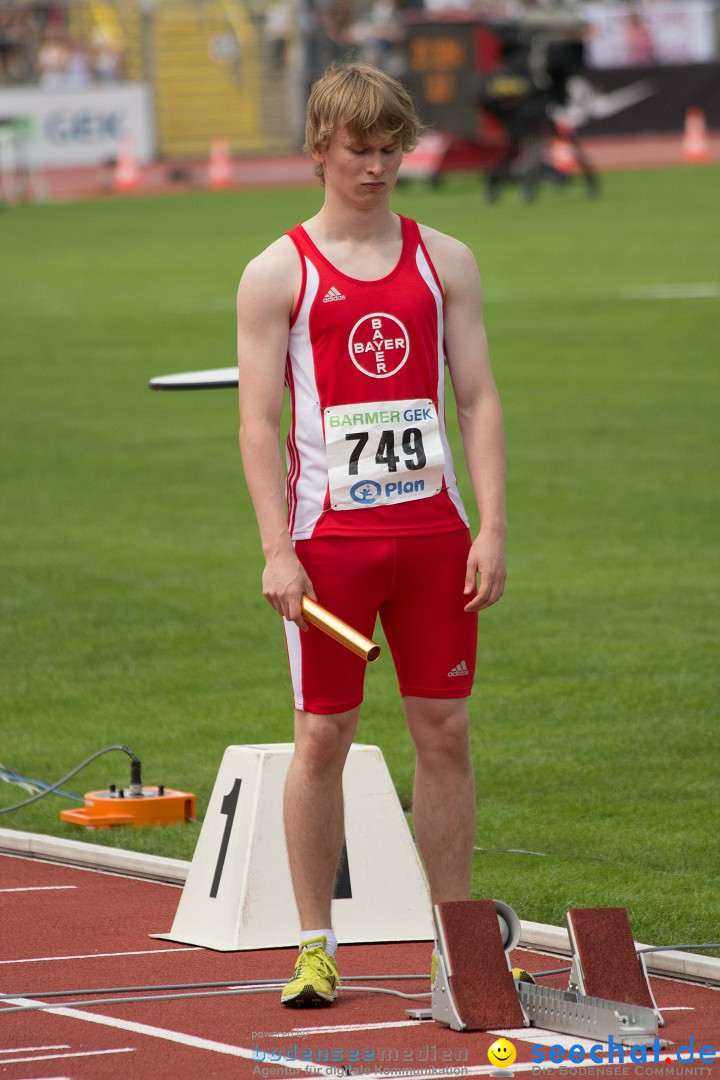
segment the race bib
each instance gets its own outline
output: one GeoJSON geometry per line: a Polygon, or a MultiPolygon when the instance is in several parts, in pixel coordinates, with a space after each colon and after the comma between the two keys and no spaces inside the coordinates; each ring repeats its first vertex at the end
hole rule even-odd
{"type": "Polygon", "coordinates": [[[353,510],[401,503],[430,497],[441,491],[444,468],[444,455],[435,405],[427,399],[405,401],[360,403],[326,408],[324,418],[331,508],[337,510],[353,510]]]}

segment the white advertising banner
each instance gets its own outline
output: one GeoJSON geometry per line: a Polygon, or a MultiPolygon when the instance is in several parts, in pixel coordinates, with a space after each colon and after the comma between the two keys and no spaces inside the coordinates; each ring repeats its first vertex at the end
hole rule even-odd
{"type": "Polygon", "coordinates": [[[116,157],[120,140],[130,140],[137,161],[146,162],[154,157],[154,138],[148,86],[135,83],[110,86],[90,86],[82,89],[0,88],[0,129],[9,137],[13,121],[27,122],[27,139],[22,151],[29,164],[35,167],[64,167],[98,165],[116,157]]]}
{"type": "Polygon", "coordinates": [[[608,2],[593,2],[582,5],[582,13],[592,29],[587,42],[587,60],[593,68],[633,67],[647,65],[675,65],[710,62],[716,58],[717,48],[713,4],[706,0],[656,0],[652,2],[634,5],[608,2]]]}

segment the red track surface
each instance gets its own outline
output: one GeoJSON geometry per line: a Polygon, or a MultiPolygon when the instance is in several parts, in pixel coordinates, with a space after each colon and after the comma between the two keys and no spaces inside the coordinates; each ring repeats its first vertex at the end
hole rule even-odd
{"type": "MultiPolygon", "coordinates": [[[[290,975],[296,954],[291,950],[221,953],[161,941],[148,936],[171,928],[180,893],[177,887],[15,856],[0,855],[0,993],[19,999],[0,1004],[0,1076],[9,1080],[79,1080],[221,1078],[340,1075],[349,1068],[366,1076],[411,1075],[427,1077],[490,1074],[487,1051],[497,1034],[456,1032],[432,1021],[408,1021],[404,1009],[426,1004],[352,989],[354,976],[426,972],[429,964],[429,943],[342,946],[338,957],[345,986],[332,1009],[290,1010],[280,1005],[278,991],[157,1001],[157,992],[143,992],[139,1002],[90,1005],[62,1012],[38,1010],[5,1011],[27,994],[94,989],[84,1001],[114,996],[97,989],[276,978],[282,982],[290,975]]],[[[565,1062],[565,1075],[720,1077],[720,1067],[699,1062],[698,1051],[704,1046],[720,1047],[720,989],[663,978],[652,978],[653,991],[667,1023],[660,1033],[667,1042],[655,1064],[650,1050],[647,1064],[594,1064],[588,1069],[565,1062]],[[675,1055],[692,1037],[695,1056],[691,1064],[680,1064],[675,1055]]],[[[532,1045],[582,1045],[582,1040],[529,1029],[507,1034],[517,1048],[514,1076],[532,1075],[532,1045]]],[[[566,965],[567,960],[517,949],[512,961],[535,972],[566,965]]],[[[416,981],[369,983],[411,992],[428,991],[428,979],[416,981]]],[[[546,984],[565,988],[567,975],[543,980],[546,984]]],[[[42,1002],[83,1000],[71,993],[58,999],[41,997],[42,1002]]]]}
{"type": "MultiPolygon", "coordinates": [[[[587,154],[598,170],[648,168],[683,164],[682,137],[679,133],[587,138],[582,142],[587,154]]],[[[259,157],[237,157],[232,162],[232,188],[255,188],[302,185],[317,186],[310,162],[299,153],[259,157]]],[[[102,167],[48,170],[40,171],[34,181],[35,197],[42,199],[81,199],[113,195],[113,167],[109,164],[102,167]]],[[[207,184],[208,162],[189,160],[156,162],[139,169],[139,186],[126,195],[162,193],[202,189],[207,184]]],[[[708,132],[708,161],[717,163],[720,159],[720,132],[708,132]]],[[[14,186],[11,180],[7,185],[7,198],[11,200],[14,186]]],[[[702,163],[685,166],[689,168],[703,167],[702,163]]]]}

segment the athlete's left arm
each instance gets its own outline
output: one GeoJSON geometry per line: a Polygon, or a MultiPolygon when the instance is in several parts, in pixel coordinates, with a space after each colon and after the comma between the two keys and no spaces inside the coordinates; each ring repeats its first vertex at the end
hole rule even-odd
{"type": "Polygon", "coordinates": [[[505,553],[506,516],[505,505],[505,442],[501,407],[491,368],[482,308],[482,285],[475,258],[466,246],[453,238],[432,232],[425,240],[445,290],[444,328],[446,357],[456,400],[458,418],[466,461],[478,508],[481,528],[472,545],[467,564],[465,594],[472,597],[464,610],[476,611],[489,607],[500,599],[504,591],[506,574],[505,553]]]}

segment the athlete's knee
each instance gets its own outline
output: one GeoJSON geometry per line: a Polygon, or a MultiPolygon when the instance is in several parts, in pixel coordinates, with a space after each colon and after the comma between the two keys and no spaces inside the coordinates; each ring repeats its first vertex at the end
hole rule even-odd
{"type": "Polygon", "coordinates": [[[309,771],[342,769],[353,738],[357,722],[357,709],[347,713],[328,715],[321,715],[297,711],[295,721],[295,758],[309,771]]]}
{"type": "Polygon", "coordinates": [[[409,705],[406,698],[406,711],[409,729],[419,758],[427,760],[440,759],[465,767],[470,765],[469,720],[465,699],[446,699],[425,700],[417,699],[409,705]]]}

